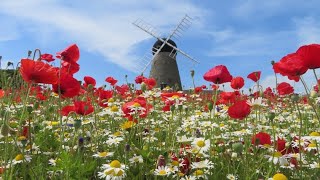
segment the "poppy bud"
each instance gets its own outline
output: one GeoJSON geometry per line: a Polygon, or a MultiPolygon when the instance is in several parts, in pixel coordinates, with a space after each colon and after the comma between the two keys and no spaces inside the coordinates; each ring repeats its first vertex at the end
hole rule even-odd
{"type": "Polygon", "coordinates": [[[295,102],[298,102],[299,98],[299,95],[295,94],[294,93],[291,97],[291,100],[295,102]]]}
{"type": "Polygon", "coordinates": [[[213,103],[212,102],[208,102],[207,105],[208,109],[211,111],[213,108],[213,103]]]}
{"type": "Polygon", "coordinates": [[[30,50],[28,50],[28,57],[30,57],[32,53],[32,51],[30,50]]]}
{"type": "Polygon", "coordinates": [[[232,144],[232,149],[237,153],[241,153],[243,150],[243,144],[241,142],[237,142],[237,143],[232,144]]]}
{"type": "Polygon", "coordinates": [[[272,59],[271,64],[274,65],[275,63],[274,59],[273,61],[272,59]]]}
{"type": "Polygon", "coordinates": [[[1,126],[1,134],[4,136],[8,136],[8,135],[10,131],[10,127],[5,123],[1,126]]]}
{"type": "Polygon", "coordinates": [[[146,83],[142,82],[144,83],[141,83],[141,89],[143,92],[146,91],[147,87],[146,83]]]}
{"type": "Polygon", "coordinates": [[[268,115],[269,120],[272,121],[275,117],[275,113],[273,112],[269,112],[268,115]]]}
{"type": "Polygon", "coordinates": [[[33,109],[33,107],[29,106],[27,106],[27,111],[30,115],[32,113],[33,109]]]}
{"type": "Polygon", "coordinates": [[[171,105],[170,108],[171,111],[173,112],[175,109],[175,105],[171,105]]]}
{"type": "Polygon", "coordinates": [[[128,151],[126,152],[130,151],[130,146],[131,145],[127,144],[125,146],[125,151],[128,151]]]}
{"type": "Polygon", "coordinates": [[[81,124],[81,120],[74,120],[74,125],[75,129],[76,129],[80,128],[82,123],[81,124]]]}
{"type": "Polygon", "coordinates": [[[193,70],[191,70],[190,73],[191,73],[191,77],[195,77],[194,76],[195,71],[193,70]]]}

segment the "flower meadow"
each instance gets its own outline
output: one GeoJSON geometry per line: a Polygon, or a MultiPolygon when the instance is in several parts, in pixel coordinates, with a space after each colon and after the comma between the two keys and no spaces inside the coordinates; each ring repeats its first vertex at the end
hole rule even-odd
{"type": "MultiPolygon", "coordinates": [[[[78,45],[74,44],[57,53],[55,57],[51,54],[41,54],[39,49],[35,50],[32,58],[30,52],[27,58],[22,58],[12,77],[1,79],[0,100],[0,179],[115,179],[179,179],[183,180],[200,179],[272,179],[276,180],[299,179],[320,179],[320,156],[319,152],[320,134],[320,106],[319,81],[310,90],[306,85],[302,75],[308,71],[313,71],[317,81],[318,79],[315,70],[320,67],[320,44],[303,45],[295,52],[287,55],[277,62],[272,62],[270,66],[274,69],[276,88],[260,87],[259,82],[262,71],[248,72],[248,77],[233,77],[224,65],[215,66],[202,76],[209,84],[196,86],[191,90],[176,91],[168,87],[162,89],[156,88],[156,80],[142,76],[136,76],[134,83],[118,84],[117,80],[110,76],[105,79],[105,85],[97,87],[94,77],[86,76],[80,81],[73,76],[81,69],[78,63],[80,56],[78,45]],[[278,76],[285,76],[304,85],[306,91],[302,94],[296,94],[294,88],[289,83],[276,81],[278,76]],[[256,82],[249,94],[243,94],[244,78],[256,82]],[[223,84],[229,82],[234,91],[223,91],[223,84]]],[[[196,74],[191,70],[190,79],[196,74]]],[[[5,77],[2,70],[0,79],[5,77]]]]}

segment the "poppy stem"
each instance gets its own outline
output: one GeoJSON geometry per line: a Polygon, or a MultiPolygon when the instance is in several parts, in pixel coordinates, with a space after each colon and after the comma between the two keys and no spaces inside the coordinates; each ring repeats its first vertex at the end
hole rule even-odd
{"type": "Polygon", "coordinates": [[[314,104],[312,100],[310,100],[310,94],[309,92],[306,84],[301,75],[300,78],[300,79],[303,84],[304,87],[307,95],[309,105],[310,105],[315,113],[316,116],[319,122],[320,122],[320,118],[316,108],[315,108],[314,104]]]}
{"type": "Polygon", "coordinates": [[[320,84],[318,82],[319,79],[318,79],[315,69],[313,69],[314,76],[315,76],[318,89],[319,91],[320,87],[320,84]]]}
{"type": "Polygon", "coordinates": [[[36,59],[40,61],[41,59],[41,53],[40,49],[35,49],[34,52],[33,56],[33,60],[35,60],[36,53],[38,52],[39,53],[39,57],[40,58],[36,59]]]}

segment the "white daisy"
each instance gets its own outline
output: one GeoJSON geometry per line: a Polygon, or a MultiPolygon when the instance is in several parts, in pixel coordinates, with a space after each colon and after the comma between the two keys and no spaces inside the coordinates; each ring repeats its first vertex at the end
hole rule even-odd
{"type": "Polygon", "coordinates": [[[114,152],[110,152],[102,151],[104,152],[99,152],[93,155],[93,157],[101,158],[105,158],[108,157],[113,156],[114,152]]]}
{"type": "Polygon", "coordinates": [[[129,160],[131,164],[139,163],[143,163],[143,159],[141,155],[137,156],[135,153],[134,156],[131,158],[129,160]]]}
{"type": "Polygon", "coordinates": [[[155,169],[154,174],[158,176],[169,176],[170,175],[172,171],[171,170],[168,166],[159,166],[157,167],[159,168],[155,169]]]}
{"type": "Polygon", "coordinates": [[[194,147],[199,148],[201,152],[205,152],[209,150],[210,146],[210,142],[209,138],[208,140],[206,140],[203,138],[195,138],[193,142],[191,143],[193,146],[194,147]]]}
{"type": "Polygon", "coordinates": [[[12,163],[13,165],[21,163],[25,161],[28,162],[30,162],[32,158],[28,155],[26,155],[18,154],[12,161],[12,163]]]}
{"type": "Polygon", "coordinates": [[[120,180],[124,178],[125,178],[126,174],[125,171],[126,167],[123,163],[122,165],[118,160],[113,160],[111,163],[107,164],[103,164],[102,168],[103,170],[103,172],[98,172],[98,174],[99,178],[103,178],[113,180],[120,180]]]}
{"type": "Polygon", "coordinates": [[[204,168],[211,169],[213,168],[213,163],[207,159],[202,161],[196,162],[192,162],[191,166],[193,170],[194,169],[200,169],[204,168]]]}

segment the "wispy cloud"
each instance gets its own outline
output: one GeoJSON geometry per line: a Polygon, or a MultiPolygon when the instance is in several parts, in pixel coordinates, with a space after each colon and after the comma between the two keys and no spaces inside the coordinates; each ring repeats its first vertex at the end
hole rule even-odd
{"type": "MultiPolygon", "coordinates": [[[[31,34],[40,34],[45,38],[53,40],[57,38],[66,41],[74,41],[79,43],[81,47],[90,52],[98,53],[105,57],[105,60],[114,63],[127,70],[131,70],[136,66],[135,62],[139,55],[135,54],[132,51],[139,43],[151,37],[136,28],[131,24],[136,18],[146,18],[145,20],[153,20],[151,23],[160,29],[175,23],[186,13],[196,16],[201,16],[205,12],[190,2],[178,1],[171,2],[131,1],[120,2],[118,1],[111,1],[88,3],[80,2],[76,4],[61,1],[45,0],[25,0],[19,1],[3,0],[1,4],[0,14],[4,14],[7,16],[14,17],[21,25],[29,28],[31,34]]],[[[16,32],[22,35],[26,32],[20,31],[16,32]]]]}
{"type": "Polygon", "coordinates": [[[208,52],[208,56],[242,56],[265,55],[273,55],[278,54],[282,51],[285,44],[290,43],[295,44],[295,40],[291,38],[294,32],[295,31],[280,31],[272,33],[266,32],[265,33],[261,32],[237,32],[229,28],[224,30],[218,31],[214,31],[210,32],[214,40],[213,44],[213,48],[208,52]]]}
{"type": "MultiPolygon", "coordinates": [[[[306,93],[305,88],[302,82],[301,81],[297,82],[290,80],[287,77],[277,74],[277,80],[278,84],[282,82],[286,82],[290,84],[294,87],[295,91],[295,93],[300,93],[304,94],[306,93]]],[[[307,73],[302,76],[304,80],[307,85],[307,89],[311,90],[316,83],[316,80],[314,74],[310,69],[307,73]]],[[[270,75],[265,77],[261,80],[261,85],[264,89],[268,87],[270,87],[274,89],[276,88],[276,79],[274,75],[270,75]]],[[[319,76],[318,72],[317,75],[319,76]]]]}

